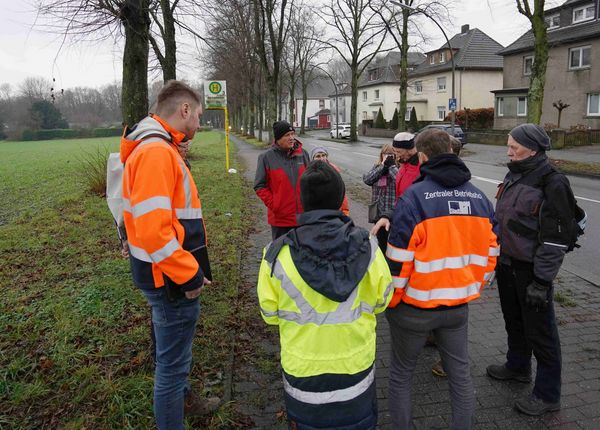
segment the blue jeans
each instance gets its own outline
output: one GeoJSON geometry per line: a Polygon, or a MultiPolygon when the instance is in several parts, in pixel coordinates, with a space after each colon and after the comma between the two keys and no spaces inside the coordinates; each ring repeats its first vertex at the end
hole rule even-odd
{"type": "Polygon", "coordinates": [[[189,388],[188,378],[192,361],[192,345],[195,332],[195,328],[200,312],[199,299],[190,300],[184,297],[173,302],[168,301],[163,288],[152,290],[142,290],[152,308],[152,320],[156,338],[156,362],[154,386],[154,412],[158,430],[184,430],[183,408],[185,395],[189,388]]]}

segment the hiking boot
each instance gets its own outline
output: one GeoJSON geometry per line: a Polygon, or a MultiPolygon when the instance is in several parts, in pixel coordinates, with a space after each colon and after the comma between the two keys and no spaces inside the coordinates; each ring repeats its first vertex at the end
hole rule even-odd
{"type": "Polygon", "coordinates": [[[199,396],[193,391],[189,390],[186,394],[184,400],[184,416],[196,416],[205,415],[213,412],[217,410],[220,404],[220,399],[216,397],[207,398],[199,396]]]}
{"type": "Polygon", "coordinates": [[[514,380],[520,382],[527,383],[531,382],[531,371],[521,372],[516,371],[508,368],[504,365],[489,365],[486,370],[487,371],[487,375],[494,379],[501,380],[514,380]]]}
{"type": "Polygon", "coordinates": [[[440,377],[447,377],[447,374],[444,369],[441,360],[439,360],[432,366],[431,370],[434,375],[440,377]]]}
{"type": "Polygon", "coordinates": [[[547,412],[557,411],[561,409],[560,401],[556,402],[547,402],[541,399],[532,393],[527,398],[516,400],[514,406],[518,411],[527,415],[534,416],[539,416],[544,414],[547,412]]]}

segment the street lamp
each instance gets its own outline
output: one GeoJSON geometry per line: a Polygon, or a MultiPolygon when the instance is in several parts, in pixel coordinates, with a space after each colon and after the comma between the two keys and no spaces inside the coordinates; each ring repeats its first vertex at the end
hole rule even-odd
{"type": "MultiPolygon", "coordinates": [[[[445,37],[446,41],[451,53],[452,79],[452,83],[451,98],[455,104],[455,70],[454,53],[452,47],[445,31],[441,25],[430,15],[424,10],[417,7],[417,8],[401,3],[395,0],[390,0],[390,4],[391,3],[402,8],[407,9],[416,13],[421,13],[434,22],[441,31],[445,37]]],[[[454,136],[455,120],[455,110],[451,110],[451,128],[452,136],[454,136]]]]}

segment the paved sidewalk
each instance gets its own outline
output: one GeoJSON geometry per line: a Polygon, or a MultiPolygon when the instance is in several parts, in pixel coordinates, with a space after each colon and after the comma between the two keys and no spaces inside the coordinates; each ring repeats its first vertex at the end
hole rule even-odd
{"type": "MultiPolygon", "coordinates": [[[[562,410],[539,418],[526,417],[513,409],[514,399],[529,394],[532,384],[492,381],[484,374],[487,364],[503,362],[506,351],[506,336],[496,287],[484,291],[481,299],[470,304],[469,340],[471,371],[476,391],[477,405],[474,429],[600,429],[600,289],[565,271],[561,271],[557,280],[556,290],[558,294],[556,309],[563,354],[562,410]]],[[[283,407],[281,381],[276,368],[269,372],[238,365],[237,357],[234,371],[233,400],[254,424],[252,428],[269,429],[286,428],[281,420],[283,407]]],[[[451,418],[447,380],[432,375],[430,367],[439,358],[435,348],[425,348],[414,376],[413,401],[413,423],[415,429],[447,428],[451,418]]],[[[387,378],[391,346],[388,325],[382,314],[378,320],[377,383],[379,406],[379,429],[391,429],[387,400],[387,378]]],[[[262,205],[257,205],[257,231],[252,235],[253,247],[245,259],[244,268],[248,282],[255,281],[262,247],[271,239],[262,205]]],[[[235,139],[243,165],[248,166],[245,173],[249,181],[253,179],[257,156],[262,151],[235,139]]],[[[350,214],[357,224],[367,228],[365,206],[350,195],[350,214]]],[[[279,360],[277,337],[273,331],[270,340],[260,340],[261,352],[274,360],[279,360]]]]}

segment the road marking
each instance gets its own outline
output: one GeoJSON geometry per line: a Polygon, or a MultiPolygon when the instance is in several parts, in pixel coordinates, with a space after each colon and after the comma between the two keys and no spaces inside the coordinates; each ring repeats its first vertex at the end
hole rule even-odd
{"type": "MultiPolygon", "coordinates": [[[[373,158],[377,159],[379,157],[369,154],[368,154],[352,151],[348,151],[348,152],[359,155],[373,158]]],[[[328,150],[339,151],[344,151],[346,150],[342,148],[328,147],[327,148],[328,150]]]]}
{"type": "Polygon", "coordinates": [[[482,181],[492,183],[497,185],[503,182],[501,181],[495,180],[478,176],[472,176],[473,179],[477,179],[482,181]]]}
{"type": "MultiPolygon", "coordinates": [[[[485,182],[492,183],[497,185],[503,182],[501,181],[500,181],[488,178],[477,176],[472,176],[473,179],[476,179],[485,182]]],[[[594,203],[599,203],[600,205],[600,200],[591,199],[575,195],[575,199],[582,200],[594,203]]]]}
{"type": "Polygon", "coordinates": [[[377,159],[378,157],[379,156],[375,156],[368,154],[366,154],[358,152],[350,151],[351,153],[355,154],[369,157],[377,159]]]}

